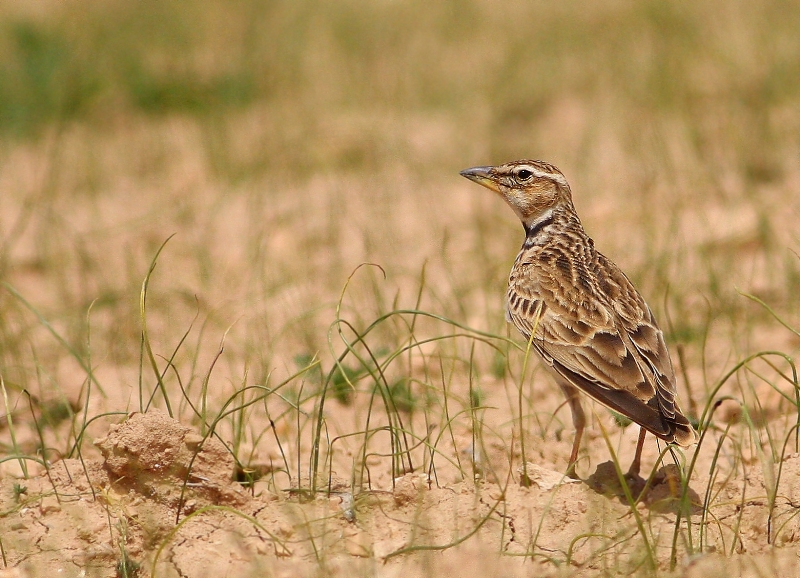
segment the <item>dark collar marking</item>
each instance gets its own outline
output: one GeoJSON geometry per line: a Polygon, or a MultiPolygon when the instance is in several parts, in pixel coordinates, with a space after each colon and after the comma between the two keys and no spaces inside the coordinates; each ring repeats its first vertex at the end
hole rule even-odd
{"type": "Polygon", "coordinates": [[[554,219],[554,215],[551,213],[550,215],[536,223],[531,228],[525,226],[526,237],[524,245],[526,248],[531,247],[535,243],[535,239],[540,232],[546,227],[553,223],[554,219]]]}

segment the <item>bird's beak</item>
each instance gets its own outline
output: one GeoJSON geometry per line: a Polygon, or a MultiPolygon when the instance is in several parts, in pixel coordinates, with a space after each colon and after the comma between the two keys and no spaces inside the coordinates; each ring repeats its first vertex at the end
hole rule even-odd
{"type": "Polygon", "coordinates": [[[494,168],[490,166],[478,166],[476,167],[470,168],[460,171],[461,175],[487,188],[496,192],[499,192],[498,184],[491,177],[490,171],[494,168]]]}

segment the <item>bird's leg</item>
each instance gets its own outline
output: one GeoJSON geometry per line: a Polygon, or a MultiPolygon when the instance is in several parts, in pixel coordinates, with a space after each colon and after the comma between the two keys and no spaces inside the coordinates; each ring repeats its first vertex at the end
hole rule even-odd
{"type": "Polygon", "coordinates": [[[641,455],[647,431],[642,427],[640,427],[640,431],[636,449],[636,453],[628,471],[628,477],[638,477],[639,475],[641,463],[641,455]]]}
{"type": "Polygon", "coordinates": [[[572,449],[567,468],[566,475],[572,478],[576,478],[575,466],[586,421],[584,412],[579,397],[579,390],[574,386],[559,378],[558,383],[566,398],[572,412],[573,424],[576,430],[572,449]]]}

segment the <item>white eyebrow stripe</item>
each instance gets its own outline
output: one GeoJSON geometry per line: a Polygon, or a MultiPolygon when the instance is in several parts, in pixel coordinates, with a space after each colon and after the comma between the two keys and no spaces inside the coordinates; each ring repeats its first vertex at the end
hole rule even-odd
{"type": "Polygon", "coordinates": [[[543,170],[535,166],[531,165],[531,166],[525,168],[529,168],[537,178],[547,178],[556,182],[562,186],[566,187],[567,185],[566,180],[562,174],[546,171],[543,170]]]}

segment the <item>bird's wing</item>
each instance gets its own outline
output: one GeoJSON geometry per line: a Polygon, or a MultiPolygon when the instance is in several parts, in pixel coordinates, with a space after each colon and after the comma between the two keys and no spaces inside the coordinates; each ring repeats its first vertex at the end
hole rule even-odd
{"type": "Polygon", "coordinates": [[[509,285],[507,316],[527,338],[536,330],[533,344],[537,351],[557,373],[595,399],[635,421],[656,435],[670,441],[688,439],[681,431],[688,428],[693,443],[695,434],[675,403],[675,377],[663,335],[654,320],[649,308],[630,282],[613,263],[598,254],[597,266],[605,270],[602,286],[595,286],[598,276],[593,276],[585,285],[552,271],[539,269],[537,263],[518,263],[509,285]]]}

